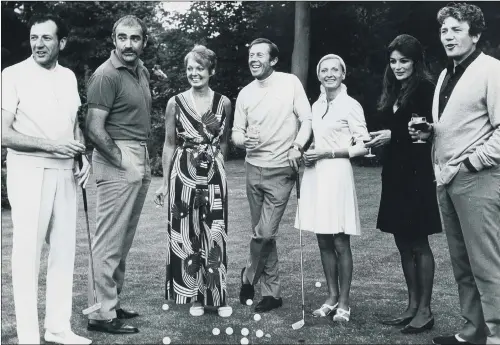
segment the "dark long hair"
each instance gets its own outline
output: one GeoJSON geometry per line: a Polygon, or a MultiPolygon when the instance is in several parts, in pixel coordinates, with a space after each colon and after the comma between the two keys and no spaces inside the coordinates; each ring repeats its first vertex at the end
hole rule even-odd
{"type": "Polygon", "coordinates": [[[389,45],[387,49],[387,60],[389,61],[390,57],[393,51],[398,51],[404,56],[413,61],[413,72],[404,88],[403,89],[401,83],[397,80],[388,61],[384,75],[382,93],[378,102],[378,111],[384,111],[392,108],[397,99],[399,107],[406,105],[409,99],[420,83],[425,80],[432,83],[433,79],[425,62],[424,52],[421,44],[414,36],[403,34],[396,37],[389,45]]]}

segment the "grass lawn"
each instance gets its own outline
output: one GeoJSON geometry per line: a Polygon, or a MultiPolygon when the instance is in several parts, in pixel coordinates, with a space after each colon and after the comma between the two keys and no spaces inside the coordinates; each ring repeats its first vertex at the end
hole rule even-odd
{"type": "MultiPolygon", "coordinates": [[[[436,260],[436,271],[432,306],[436,321],[434,330],[418,335],[402,335],[397,327],[383,326],[376,321],[379,317],[397,314],[405,308],[407,296],[398,253],[392,237],[375,229],[380,193],[380,168],[368,167],[354,167],[363,235],[352,239],[354,270],[351,294],[351,322],[344,324],[333,323],[330,319],[314,319],[307,314],[323,303],[327,290],[314,233],[303,233],[306,302],[306,326],[295,332],[290,326],[301,318],[299,232],[293,228],[296,206],[296,198],[294,190],[281,224],[278,245],[284,307],[261,315],[263,320],[254,321],[252,307],[242,306],[238,301],[240,271],[246,261],[249,249],[250,229],[249,210],[246,198],[243,161],[228,161],[227,166],[229,193],[228,290],[234,314],[229,318],[221,318],[214,312],[198,318],[191,317],[188,312],[189,305],[172,305],[169,311],[162,311],[164,300],[166,214],[164,209],[155,208],[153,196],[160,183],[159,177],[153,179],[133,246],[129,254],[126,281],[121,297],[123,307],[137,310],[142,316],[129,322],[140,328],[140,333],[133,335],[112,335],[86,331],[86,319],[80,311],[87,307],[87,267],[88,253],[83,206],[80,201],[78,217],[77,255],[75,265],[72,327],[76,333],[92,338],[95,343],[160,344],[164,336],[169,336],[173,343],[211,343],[240,343],[242,327],[250,329],[249,341],[254,344],[303,343],[325,344],[329,343],[430,344],[433,336],[455,332],[461,324],[456,286],[452,274],[446,240],[443,234],[431,236],[431,244],[436,260]],[[256,338],[255,332],[259,329],[271,337],[256,338]],[[232,327],[235,333],[230,336],[225,334],[226,327],[232,327]],[[211,335],[214,327],[221,329],[221,335],[211,335]],[[314,287],[317,281],[323,283],[321,288],[314,287]]],[[[12,225],[9,211],[2,210],[2,258],[1,343],[16,343],[15,315],[12,295],[11,264],[12,225]]],[[[41,332],[43,325],[47,248],[44,247],[40,272],[39,312],[41,332]]],[[[89,206],[91,229],[95,229],[95,184],[92,179],[88,184],[89,206]]],[[[257,288],[256,301],[260,300],[260,288],[257,288]]]]}

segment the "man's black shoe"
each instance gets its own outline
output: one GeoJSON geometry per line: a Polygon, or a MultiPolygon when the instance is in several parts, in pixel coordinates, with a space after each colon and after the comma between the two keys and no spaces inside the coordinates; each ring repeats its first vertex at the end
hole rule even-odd
{"type": "Polygon", "coordinates": [[[240,296],[239,294],[241,304],[246,305],[246,301],[250,299],[252,302],[255,294],[254,286],[253,285],[248,283],[244,283],[243,276],[246,268],[244,267],[241,272],[241,283],[240,296]]]}
{"type": "Polygon", "coordinates": [[[121,309],[116,309],[117,318],[120,319],[130,319],[139,316],[139,313],[138,313],[134,311],[129,311],[119,308],[121,309]]]}
{"type": "Polygon", "coordinates": [[[116,318],[108,320],[91,320],[93,319],[88,320],[87,331],[95,331],[108,333],[115,334],[131,334],[139,332],[138,328],[128,325],[124,324],[123,322],[116,318]]]}
{"type": "Polygon", "coordinates": [[[262,300],[255,306],[255,312],[266,312],[271,310],[277,308],[281,307],[283,303],[282,298],[278,298],[278,299],[271,296],[264,296],[262,300]]]}

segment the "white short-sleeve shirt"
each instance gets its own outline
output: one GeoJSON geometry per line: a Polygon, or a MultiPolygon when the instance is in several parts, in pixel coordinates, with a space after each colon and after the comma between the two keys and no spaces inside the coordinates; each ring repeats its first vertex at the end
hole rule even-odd
{"type": "MultiPolygon", "coordinates": [[[[51,71],[38,65],[31,56],[29,58],[2,71],[2,109],[15,114],[13,128],[20,133],[30,136],[52,140],[67,139],[74,139],[74,127],[77,120],[77,112],[81,102],[74,73],[69,69],[57,64],[51,71]]],[[[50,158],[55,156],[45,152],[22,152],[10,149],[11,153],[37,156],[50,158]]]]}

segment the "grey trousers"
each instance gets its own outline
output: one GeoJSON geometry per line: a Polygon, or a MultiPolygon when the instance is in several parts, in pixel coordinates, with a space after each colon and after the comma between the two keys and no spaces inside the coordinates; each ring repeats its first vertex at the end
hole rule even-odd
{"type": "Polygon", "coordinates": [[[293,177],[293,171],[292,167],[268,168],[259,167],[246,163],[246,184],[247,196],[250,208],[253,234],[250,243],[250,253],[246,268],[246,276],[254,286],[260,278],[261,284],[261,296],[267,296],[280,297],[280,283],[278,269],[278,259],[276,241],[280,221],[285,211],[294,182],[293,177]]]}
{"type": "MultiPolygon", "coordinates": [[[[128,172],[111,164],[95,149],[93,156],[93,172],[96,178],[97,190],[96,212],[97,216],[96,232],[92,241],[97,297],[102,306],[99,311],[89,314],[89,319],[102,320],[116,318],[116,309],[120,308],[119,295],[123,289],[127,256],[133,241],[143,206],[151,180],[151,174],[146,143],[137,141],[114,141],[122,152],[122,159],[130,159],[137,169],[134,173],[128,172]]],[[[88,304],[93,305],[93,295],[90,274],[89,277],[88,304]]]]}
{"type": "Polygon", "coordinates": [[[500,344],[500,166],[474,173],[468,172],[462,167],[452,182],[445,186],[438,186],[437,193],[444,229],[446,233],[454,275],[458,285],[461,313],[466,321],[459,334],[464,339],[472,343],[500,344]]]}

